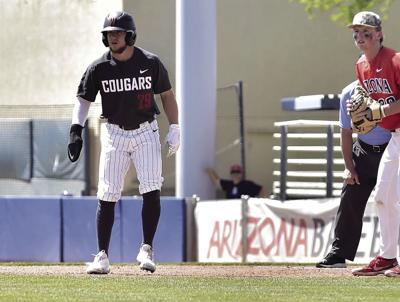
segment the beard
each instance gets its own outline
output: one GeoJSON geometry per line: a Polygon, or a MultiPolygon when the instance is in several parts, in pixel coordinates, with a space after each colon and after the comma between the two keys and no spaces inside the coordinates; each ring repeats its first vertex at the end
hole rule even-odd
{"type": "Polygon", "coordinates": [[[114,50],[111,46],[109,47],[111,52],[116,54],[120,54],[124,52],[127,48],[128,47],[125,43],[125,45],[119,48],[115,49],[114,50]]]}

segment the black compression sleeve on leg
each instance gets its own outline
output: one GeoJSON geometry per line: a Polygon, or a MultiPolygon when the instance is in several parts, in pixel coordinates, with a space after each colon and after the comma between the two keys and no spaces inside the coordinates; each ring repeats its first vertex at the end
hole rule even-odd
{"type": "Polygon", "coordinates": [[[110,243],[112,229],[114,221],[114,211],[116,202],[110,202],[99,200],[97,210],[96,217],[97,235],[98,245],[99,251],[104,250],[108,254],[109,243],[110,243]]]}
{"type": "Polygon", "coordinates": [[[143,243],[148,244],[152,246],[153,239],[158,225],[161,210],[160,201],[160,190],[156,190],[143,194],[142,216],[143,238],[143,243]]]}

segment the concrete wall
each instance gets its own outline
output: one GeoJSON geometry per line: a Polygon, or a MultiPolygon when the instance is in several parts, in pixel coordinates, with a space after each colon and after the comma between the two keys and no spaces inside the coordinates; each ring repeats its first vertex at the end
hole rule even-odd
{"type": "Polygon", "coordinates": [[[122,8],[122,0],[103,0],[99,1],[87,0],[74,0],[68,1],[56,0],[38,1],[34,0],[14,1],[0,0],[0,21],[3,29],[0,34],[0,58],[1,62],[0,79],[1,86],[0,99],[0,105],[9,104],[66,104],[74,102],[77,88],[80,79],[88,64],[98,57],[104,51],[100,31],[103,24],[104,18],[108,11],[122,8]]]}
{"type": "MultiPolygon", "coordinates": [[[[305,112],[295,113],[283,112],[280,108],[281,97],[325,93],[338,93],[346,84],[354,79],[354,63],[359,54],[353,43],[351,32],[343,25],[331,22],[328,14],[318,14],[313,20],[309,20],[302,5],[287,0],[217,0],[217,67],[219,87],[243,80],[244,88],[247,147],[248,178],[253,179],[271,189],[272,180],[272,140],[273,122],[294,119],[337,119],[337,112],[305,112]]],[[[0,0],[0,20],[7,30],[0,33],[0,58],[2,67],[0,71],[0,104],[52,104],[73,102],[77,85],[86,66],[104,51],[99,32],[107,11],[122,8],[134,14],[138,32],[137,45],[158,54],[168,68],[173,86],[175,83],[175,0],[131,0],[119,1],[95,0],[13,1],[0,0]]],[[[396,31],[400,24],[395,12],[400,11],[400,3],[395,1],[383,25],[385,39],[384,44],[400,50],[400,39],[396,31]]],[[[165,193],[173,192],[174,178],[174,160],[164,160],[165,193]]],[[[163,114],[160,118],[162,137],[166,132],[166,122],[163,114]]],[[[227,168],[218,172],[223,176],[227,176],[227,168]]]]}

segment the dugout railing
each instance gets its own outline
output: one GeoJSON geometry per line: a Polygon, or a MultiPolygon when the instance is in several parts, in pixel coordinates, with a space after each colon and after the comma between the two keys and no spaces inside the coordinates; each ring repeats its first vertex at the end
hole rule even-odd
{"type": "Polygon", "coordinates": [[[312,120],[294,120],[273,123],[277,131],[273,134],[274,142],[273,148],[274,156],[273,161],[274,165],[273,176],[273,194],[282,201],[290,199],[321,197],[335,197],[340,196],[344,166],[340,145],[340,130],[338,122],[334,121],[312,120]]]}

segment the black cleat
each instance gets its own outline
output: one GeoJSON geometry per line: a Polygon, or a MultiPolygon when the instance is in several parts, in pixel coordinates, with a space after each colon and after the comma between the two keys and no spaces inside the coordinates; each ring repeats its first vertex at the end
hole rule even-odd
{"type": "Polygon", "coordinates": [[[328,253],[328,255],[321,261],[316,264],[316,267],[319,268],[347,268],[345,259],[332,253],[328,253]]]}

